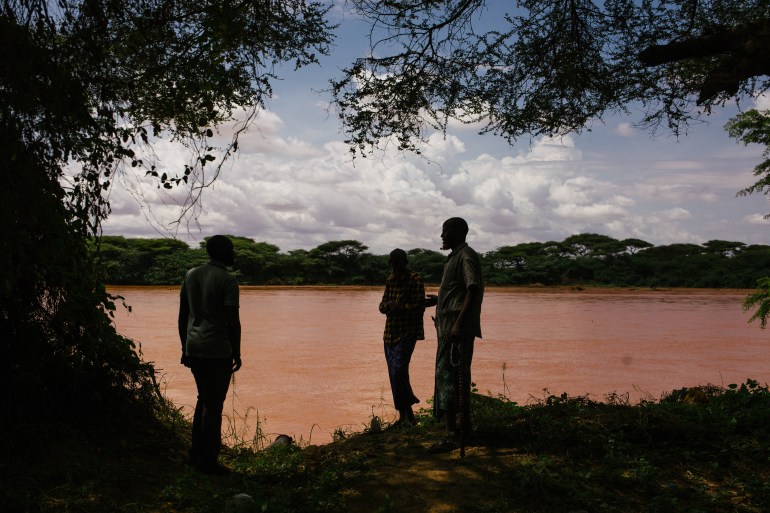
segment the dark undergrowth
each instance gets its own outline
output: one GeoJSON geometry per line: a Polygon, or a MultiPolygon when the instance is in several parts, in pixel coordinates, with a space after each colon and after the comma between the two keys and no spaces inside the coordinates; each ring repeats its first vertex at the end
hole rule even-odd
{"type": "Polygon", "coordinates": [[[442,434],[424,410],[416,427],[383,430],[375,418],[363,433],[337,433],[334,442],[323,446],[282,445],[256,450],[243,443],[227,450],[221,460],[233,472],[225,476],[201,475],[186,465],[189,425],[170,407],[155,416],[128,412],[31,427],[3,445],[7,450],[1,462],[3,512],[225,512],[234,494],[246,494],[251,498],[243,511],[299,512],[356,511],[387,512],[448,511],[477,512],[770,512],[770,393],[767,386],[752,380],[727,388],[707,386],[673,391],[659,400],[630,404],[626,397],[613,394],[597,402],[586,397],[550,396],[528,406],[477,394],[473,395],[474,429],[461,460],[458,450],[444,454],[429,454],[427,448],[442,434]]]}

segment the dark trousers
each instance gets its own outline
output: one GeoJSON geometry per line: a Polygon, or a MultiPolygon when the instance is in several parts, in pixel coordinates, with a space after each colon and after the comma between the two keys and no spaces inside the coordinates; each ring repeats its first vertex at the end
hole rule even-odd
{"type": "Polygon", "coordinates": [[[189,364],[195,380],[197,389],[197,401],[193,418],[192,439],[192,446],[190,454],[191,462],[195,465],[203,467],[215,465],[221,448],[221,431],[223,406],[227,395],[232,373],[232,360],[217,358],[189,358],[189,364]]]}
{"type": "Polygon", "coordinates": [[[409,364],[416,345],[416,338],[405,338],[396,343],[384,343],[384,349],[388,370],[395,409],[400,412],[404,410],[410,409],[413,404],[419,403],[419,399],[415,397],[410,383],[409,372],[409,364]]]}

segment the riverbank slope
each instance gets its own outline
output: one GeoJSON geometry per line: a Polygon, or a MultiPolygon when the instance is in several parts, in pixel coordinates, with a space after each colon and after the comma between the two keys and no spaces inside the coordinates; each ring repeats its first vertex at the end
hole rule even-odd
{"type": "Polygon", "coordinates": [[[770,512],[770,393],[765,385],[750,380],[732,388],[703,387],[675,391],[658,401],[631,405],[623,396],[611,396],[598,403],[582,397],[552,396],[539,403],[522,407],[503,399],[477,395],[473,396],[474,432],[461,459],[458,450],[431,455],[427,448],[441,437],[442,428],[423,413],[417,427],[388,429],[373,418],[362,434],[337,433],[335,442],[321,446],[281,445],[256,451],[244,444],[227,451],[222,460],[233,473],[222,476],[201,475],[185,464],[189,426],[172,414],[160,421],[146,418],[94,419],[87,425],[59,429],[57,434],[38,426],[39,442],[15,446],[3,461],[1,470],[3,511],[90,512],[223,512],[233,496],[242,492],[252,497],[251,511],[298,512],[548,512],[770,512]]]}

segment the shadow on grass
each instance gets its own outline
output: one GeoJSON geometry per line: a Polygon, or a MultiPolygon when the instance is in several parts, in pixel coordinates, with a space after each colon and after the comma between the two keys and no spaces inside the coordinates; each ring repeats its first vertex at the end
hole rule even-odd
{"type": "Polygon", "coordinates": [[[101,511],[222,512],[231,496],[242,492],[253,497],[254,511],[289,512],[496,512],[770,512],[770,394],[767,388],[752,380],[725,388],[708,386],[673,391],[658,401],[644,401],[633,405],[616,394],[599,403],[585,397],[549,396],[523,407],[504,399],[473,394],[473,430],[463,459],[457,450],[443,454],[429,454],[427,448],[442,436],[442,426],[433,422],[426,410],[420,412],[418,426],[345,435],[326,445],[282,445],[257,451],[244,447],[226,450],[222,460],[234,472],[227,476],[204,476],[184,465],[184,450],[189,426],[177,422],[156,423],[152,428],[123,429],[113,439],[107,430],[91,440],[81,435],[68,437],[69,443],[48,453],[30,453],[27,467],[3,468],[4,498],[16,497],[12,511],[101,511]]]}

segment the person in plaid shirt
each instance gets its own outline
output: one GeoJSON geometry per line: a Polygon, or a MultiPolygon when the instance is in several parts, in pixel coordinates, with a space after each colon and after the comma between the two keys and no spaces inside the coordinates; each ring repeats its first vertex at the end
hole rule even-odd
{"type": "Polygon", "coordinates": [[[412,405],[420,402],[411,389],[409,374],[409,365],[417,340],[424,340],[423,316],[425,305],[425,293],[423,281],[419,274],[407,269],[407,253],[401,249],[394,249],[387,259],[392,271],[386,280],[384,293],[378,310],[386,316],[384,335],[384,349],[388,370],[394,405],[399,413],[399,418],[394,425],[413,425],[415,421],[412,405]]]}

